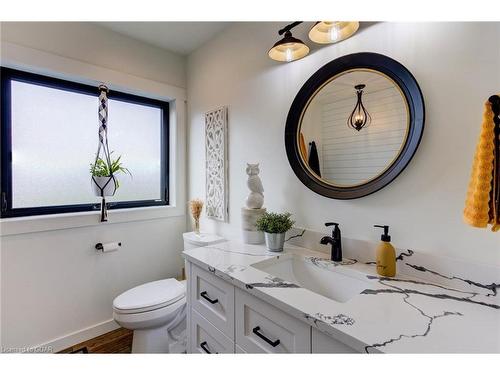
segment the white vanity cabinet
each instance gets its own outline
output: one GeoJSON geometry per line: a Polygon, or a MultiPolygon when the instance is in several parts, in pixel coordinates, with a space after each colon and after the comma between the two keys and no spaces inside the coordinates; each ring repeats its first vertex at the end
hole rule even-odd
{"type": "Polygon", "coordinates": [[[188,353],[346,353],[354,352],[354,350],[305,323],[287,314],[268,303],[229,283],[192,263],[186,262],[186,268],[188,279],[188,353]]]}

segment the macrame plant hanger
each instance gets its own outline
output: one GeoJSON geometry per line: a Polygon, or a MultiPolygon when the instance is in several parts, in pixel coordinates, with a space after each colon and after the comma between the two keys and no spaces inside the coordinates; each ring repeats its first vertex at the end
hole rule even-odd
{"type": "Polygon", "coordinates": [[[92,175],[92,180],[96,194],[101,197],[101,205],[100,210],[101,218],[101,222],[107,222],[107,211],[106,196],[112,196],[115,194],[117,187],[117,181],[111,169],[111,157],[108,144],[108,137],[107,133],[108,121],[108,100],[107,95],[109,91],[105,85],[99,85],[99,106],[98,110],[99,128],[99,142],[93,170],[96,170],[100,160],[105,162],[109,170],[109,176],[96,176],[92,175]]]}

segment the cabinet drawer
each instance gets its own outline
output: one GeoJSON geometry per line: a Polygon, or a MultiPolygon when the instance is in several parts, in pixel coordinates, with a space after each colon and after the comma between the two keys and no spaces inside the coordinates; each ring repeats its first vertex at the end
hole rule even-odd
{"type": "Polygon", "coordinates": [[[236,288],[235,295],[236,327],[236,344],[249,353],[311,353],[311,328],[310,326],[294,318],[289,316],[280,310],[258,299],[243,291],[236,288]]]}
{"type": "Polygon", "coordinates": [[[312,353],[357,353],[354,349],[337,340],[314,328],[312,330],[312,353]]]}
{"type": "Polygon", "coordinates": [[[190,353],[204,353],[208,354],[229,353],[234,353],[234,342],[219,331],[198,313],[195,311],[191,311],[191,327],[190,334],[193,336],[189,339],[191,346],[190,353]]]}
{"type": "Polygon", "coordinates": [[[224,334],[232,340],[234,340],[234,287],[228,283],[222,280],[210,273],[198,267],[193,265],[191,273],[191,285],[190,290],[191,296],[191,303],[192,307],[224,334]]]}

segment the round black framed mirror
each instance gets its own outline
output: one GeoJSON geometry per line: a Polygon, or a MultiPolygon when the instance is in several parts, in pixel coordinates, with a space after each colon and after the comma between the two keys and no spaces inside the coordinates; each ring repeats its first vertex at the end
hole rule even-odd
{"type": "Polygon", "coordinates": [[[423,96],[419,86],[412,74],[402,64],[391,58],[377,53],[356,53],[335,59],[321,68],[307,80],[294,99],[287,117],[285,133],[285,143],[288,160],[297,177],[309,188],[319,194],[333,199],[352,199],[362,197],[378,191],[394,180],[406,167],[417,150],[424,130],[425,112],[423,96]]]}

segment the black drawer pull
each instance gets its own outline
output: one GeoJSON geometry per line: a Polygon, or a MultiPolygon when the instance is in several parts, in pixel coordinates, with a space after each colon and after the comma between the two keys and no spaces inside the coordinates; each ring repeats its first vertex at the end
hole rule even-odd
{"type": "Polygon", "coordinates": [[[210,350],[208,348],[207,342],[205,341],[201,343],[200,342],[200,346],[207,354],[211,354],[210,350]]]}
{"type": "Polygon", "coordinates": [[[213,300],[209,298],[206,291],[204,291],[200,293],[201,297],[202,297],[212,304],[214,304],[218,302],[218,299],[213,300]]]}
{"type": "Polygon", "coordinates": [[[265,336],[261,333],[260,332],[260,326],[256,326],[258,327],[253,328],[253,333],[270,345],[273,347],[275,347],[279,345],[280,344],[280,340],[278,339],[274,341],[271,340],[265,336]]]}

